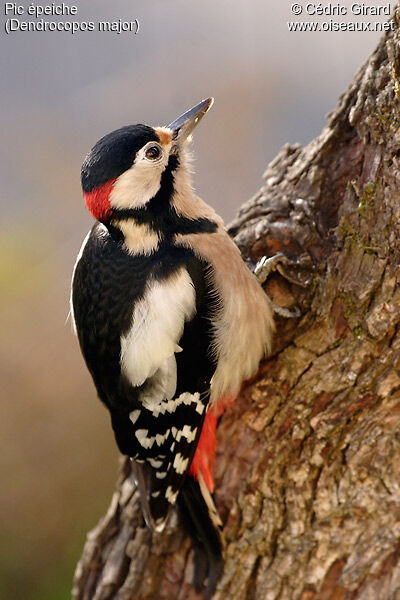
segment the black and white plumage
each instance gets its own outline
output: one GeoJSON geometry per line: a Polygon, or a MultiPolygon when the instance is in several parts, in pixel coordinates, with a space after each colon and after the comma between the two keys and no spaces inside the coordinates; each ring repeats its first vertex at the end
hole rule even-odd
{"type": "Polygon", "coordinates": [[[182,478],[186,473],[195,449],[209,398],[209,382],[214,370],[213,362],[207,351],[210,341],[208,315],[211,299],[205,287],[205,266],[188,249],[170,247],[146,257],[130,255],[107,231],[103,225],[99,223],[94,226],[75,270],[73,287],[74,317],[81,348],[100,397],[109,409],[117,442],[122,453],[149,464],[154,474],[146,500],[150,505],[146,519],[156,526],[159,518],[163,524],[168,512],[168,504],[173,504],[182,478]]]}
{"type": "Polygon", "coordinates": [[[140,125],[124,127],[102,138],[87,156],[82,167],[82,185],[87,205],[97,221],[84,243],[74,269],[71,299],[72,314],[82,352],[100,398],[110,412],[113,429],[120,451],[133,459],[145,518],[148,526],[162,531],[172,506],[177,502],[193,538],[196,551],[197,585],[208,575],[208,595],[214,590],[222,565],[222,541],[218,530],[219,522],[210,492],[212,486],[211,469],[214,456],[216,418],[224,404],[236,396],[243,381],[253,374],[270,344],[273,328],[272,311],[268,299],[242,260],[238,250],[224,230],[222,221],[214,211],[195,195],[191,186],[186,159],[186,142],[195,126],[211,106],[211,100],[206,100],[165,128],[140,125]]]}

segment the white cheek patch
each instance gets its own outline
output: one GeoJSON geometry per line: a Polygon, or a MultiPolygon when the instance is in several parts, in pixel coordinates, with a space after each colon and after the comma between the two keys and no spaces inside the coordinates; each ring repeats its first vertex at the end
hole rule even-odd
{"type": "MultiPolygon", "coordinates": [[[[161,282],[151,280],[148,284],[144,296],[134,307],[131,328],[127,334],[121,337],[121,365],[122,371],[132,385],[136,387],[141,385],[159,371],[157,384],[161,391],[157,396],[167,398],[172,398],[176,388],[176,366],[174,354],[179,350],[178,343],[182,335],[185,323],[195,315],[195,291],[193,283],[186,269],[182,268],[179,272],[161,282]]],[[[157,401],[150,393],[148,399],[149,409],[152,409],[157,401]]]]}
{"type": "Polygon", "coordinates": [[[162,174],[168,163],[168,152],[164,150],[161,160],[153,161],[146,160],[145,155],[146,147],[153,144],[151,142],[139,151],[132,166],[118,177],[115,182],[109,196],[109,200],[112,208],[120,209],[139,208],[144,206],[150,199],[154,197],[160,188],[161,178],[162,174]]]}
{"type": "Polygon", "coordinates": [[[164,169],[162,163],[158,166],[143,161],[133,165],[131,168],[118,177],[113,186],[109,199],[112,208],[122,209],[143,207],[157,192],[160,187],[161,176],[164,169]]]}

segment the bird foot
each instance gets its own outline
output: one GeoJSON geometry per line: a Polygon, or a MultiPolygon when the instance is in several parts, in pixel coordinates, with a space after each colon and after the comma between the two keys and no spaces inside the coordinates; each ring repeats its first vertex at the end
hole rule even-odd
{"type": "Polygon", "coordinates": [[[263,284],[267,279],[272,271],[277,270],[278,265],[287,264],[288,258],[280,252],[275,255],[270,257],[263,256],[257,263],[254,272],[260,284],[263,284]]]}
{"type": "Polygon", "coordinates": [[[292,283],[301,287],[307,287],[309,281],[302,281],[291,276],[283,267],[288,265],[298,267],[307,266],[302,264],[305,261],[296,261],[290,260],[287,256],[280,252],[271,257],[263,256],[256,265],[254,272],[261,285],[267,280],[267,279],[272,271],[278,271],[283,278],[292,283]]]}
{"type": "Polygon", "coordinates": [[[290,319],[291,318],[298,318],[301,316],[301,312],[299,308],[297,307],[292,311],[286,308],[280,306],[275,303],[276,302],[271,301],[274,312],[275,313],[284,318],[290,319]]]}
{"type": "MultiPolygon", "coordinates": [[[[304,287],[308,286],[308,282],[301,281],[291,276],[284,268],[284,266],[291,265],[300,265],[296,261],[292,261],[282,253],[278,253],[271,257],[262,257],[258,262],[254,270],[254,273],[261,285],[265,282],[273,271],[278,271],[283,278],[292,283],[299,286],[304,287]]],[[[297,318],[301,316],[301,312],[297,307],[292,311],[276,304],[272,301],[273,310],[277,314],[285,318],[297,318]]]]}

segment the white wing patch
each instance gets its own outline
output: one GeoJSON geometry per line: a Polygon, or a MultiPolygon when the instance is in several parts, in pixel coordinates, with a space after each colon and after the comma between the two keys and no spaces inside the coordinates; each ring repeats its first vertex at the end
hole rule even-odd
{"type": "MultiPolygon", "coordinates": [[[[149,401],[145,407],[149,410],[151,410],[153,417],[157,417],[161,414],[170,413],[170,414],[174,413],[181,404],[189,405],[194,403],[196,412],[202,414],[206,408],[200,399],[200,394],[197,392],[193,394],[184,391],[178,398],[167,398],[169,399],[162,398],[157,404],[152,398],[151,407],[149,401]]],[[[140,398],[144,405],[143,399],[147,400],[147,396],[141,395],[140,398]]]]}
{"type": "Polygon", "coordinates": [[[155,436],[149,436],[149,431],[146,429],[139,429],[135,431],[135,435],[142,447],[147,449],[152,448],[155,442],[159,447],[165,442],[170,435],[170,429],[164,435],[160,434],[156,434],[155,436]]]}
{"type": "Polygon", "coordinates": [[[135,424],[139,417],[141,413],[142,412],[138,409],[129,413],[129,417],[133,425],[135,424]]]}
{"type": "Polygon", "coordinates": [[[186,438],[186,439],[189,444],[193,442],[195,440],[197,431],[197,427],[192,428],[188,425],[184,425],[184,427],[180,430],[179,430],[174,427],[173,426],[171,430],[174,438],[175,438],[176,442],[180,442],[180,441],[182,437],[186,438]]]}
{"type": "Polygon", "coordinates": [[[166,490],[165,495],[170,504],[174,504],[178,495],[179,491],[175,490],[175,492],[171,486],[167,486],[169,487],[166,490]]]}
{"type": "Polygon", "coordinates": [[[144,296],[134,307],[131,328],[127,334],[121,337],[121,367],[124,374],[133,386],[141,386],[147,379],[152,378],[151,384],[143,392],[141,400],[145,407],[153,410],[163,399],[172,399],[176,389],[176,366],[175,353],[180,351],[178,344],[183,332],[185,322],[191,319],[195,313],[195,292],[194,285],[186,269],[182,269],[162,282],[152,280],[148,283],[144,296]]]}
{"type": "Polygon", "coordinates": [[[174,458],[173,467],[178,474],[182,474],[186,471],[187,465],[188,467],[189,458],[185,458],[179,453],[177,453],[174,458]]]}
{"type": "Polygon", "coordinates": [[[163,364],[156,372],[153,376],[148,379],[140,393],[139,399],[143,406],[152,412],[156,417],[161,412],[165,412],[163,408],[165,401],[171,402],[176,390],[177,380],[177,366],[174,354],[165,360],[163,364]]]}

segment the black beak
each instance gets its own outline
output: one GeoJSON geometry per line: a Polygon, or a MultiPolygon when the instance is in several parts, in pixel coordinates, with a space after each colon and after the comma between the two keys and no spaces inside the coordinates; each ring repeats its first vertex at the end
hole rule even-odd
{"type": "Polygon", "coordinates": [[[183,142],[188,138],[197,125],[212,106],[214,99],[212,98],[208,98],[192,108],[179,117],[170,124],[167,127],[173,131],[173,140],[177,142],[183,142]]]}

